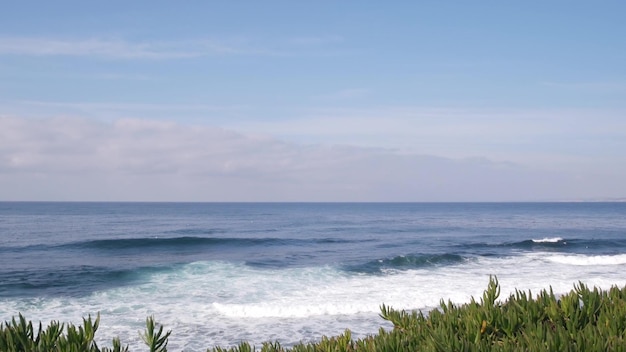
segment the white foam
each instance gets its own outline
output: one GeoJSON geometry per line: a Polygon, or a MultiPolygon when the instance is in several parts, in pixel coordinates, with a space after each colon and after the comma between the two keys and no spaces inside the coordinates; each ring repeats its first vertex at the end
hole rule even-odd
{"type": "Polygon", "coordinates": [[[348,304],[308,302],[296,303],[289,303],[273,302],[250,304],[222,304],[214,302],[213,307],[220,313],[227,317],[248,318],[302,318],[329,315],[347,315],[368,312],[376,312],[379,308],[377,304],[348,304]]]}
{"type": "Polygon", "coordinates": [[[579,266],[606,266],[621,265],[626,264],[626,254],[614,255],[598,255],[592,256],[576,254],[570,255],[556,255],[548,256],[546,259],[553,262],[563,264],[579,266]]]}
{"type": "Polygon", "coordinates": [[[547,238],[539,239],[532,239],[532,242],[537,243],[556,243],[564,240],[560,237],[554,237],[550,238],[546,237],[547,238]]]}
{"type": "Polygon", "coordinates": [[[174,351],[186,350],[195,351],[218,345],[231,347],[244,339],[259,346],[265,340],[279,340],[286,345],[319,338],[323,335],[337,335],[349,327],[356,337],[376,333],[381,326],[390,326],[378,316],[380,304],[384,303],[398,309],[431,309],[438,306],[440,298],[458,303],[467,302],[471,296],[480,297],[487,284],[490,273],[497,275],[502,287],[502,297],[506,298],[515,288],[536,291],[552,287],[555,293],[567,292],[580,280],[591,286],[607,288],[614,284],[626,285],[626,278],[612,266],[581,266],[553,258],[578,258],[573,261],[594,260],[626,263],[626,255],[586,257],[582,256],[556,256],[551,253],[532,252],[512,257],[482,257],[461,264],[427,269],[390,272],[382,275],[348,274],[332,267],[292,268],[277,270],[256,269],[245,265],[219,262],[202,262],[185,265],[174,271],[150,275],[144,283],[135,286],[114,288],[81,298],[62,297],[29,299],[7,298],[0,300],[0,321],[8,320],[20,311],[29,319],[46,323],[53,319],[78,323],[89,314],[101,313],[101,327],[98,333],[100,345],[109,346],[111,338],[118,336],[134,350],[145,349],[139,337],[147,316],[154,315],[157,321],[173,331],[168,347],[174,351]]]}

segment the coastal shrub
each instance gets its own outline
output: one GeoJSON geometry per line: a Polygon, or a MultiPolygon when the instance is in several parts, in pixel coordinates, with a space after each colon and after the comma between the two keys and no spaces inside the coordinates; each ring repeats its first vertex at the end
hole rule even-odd
{"type": "MultiPolygon", "coordinates": [[[[502,302],[497,301],[500,291],[497,279],[493,276],[479,303],[474,298],[468,304],[458,305],[442,301],[438,310],[433,310],[427,318],[422,313],[399,311],[383,306],[381,308],[381,316],[393,323],[394,329],[387,336],[399,335],[409,341],[410,349],[429,351],[484,351],[488,350],[507,351],[533,351],[538,350],[561,351],[613,351],[626,349],[626,288],[613,287],[607,291],[602,291],[597,288],[590,289],[582,283],[575,285],[574,290],[557,298],[552,291],[542,290],[535,300],[531,299],[532,294],[517,290],[507,299],[502,302]]],[[[374,339],[386,340],[386,336],[380,335],[374,339]]]]}
{"type": "Polygon", "coordinates": [[[168,337],[171,335],[171,331],[166,332],[168,333],[163,334],[163,326],[161,325],[157,331],[153,316],[146,319],[146,331],[140,336],[144,342],[149,348],[149,352],[166,352],[167,350],[168,337]]]}
{"type": "MultiPolygon", "coordinates": [[[[437,351],[626,351],[626,288],[612,287],[608,290],[592,289],[580,282],[568,293],[557,297],[552,290],[542,290],[534,298],[531,292],[517,290],[505,300],[499,300],[500,288],[497,278],[491,276],[487,288],[478,300],[472,298],[469,303],[459,305],[441,300],[439,307],[426,315],[419,311],[397,310],[383,304],[380,309],[380,316],[394,325],[391,330],[379,329],[379,333],[355,340],[349,330],[336,337],[323,337],[316,343],[303,343],[287,348],[276,342],[265,342],[259,349],[245,341],[234,347],[210,347],[207,352],[330,352],[437,351]]],[[[83,320],[83,326],[66,325],[53,321],[44,331],[40,323],[37,329],[21,315],[0,325],[0,351],[82,351],[97,352],[128,351],[128,347],[123,347],[118,339],[113,339],[113,347],[100,349],[93,340],[99,321],[99,315],[94,321],[90,317],[83,320]]],[[[164,333],[162,325],[157,329],[154,319],[150,317],[146,321],[146,331],[141,335],[150,352],[165,352],[170,331],[164,333]]]]}
{"type": "Polygon", "coordinates": [[[99,313],[94,322],[91,317],[83,318],[83,325],[76,326],[72,324],[64,324],[53,320],[44,331],[41,321],[35,331],[32,322],[28,321],[20,313],[18,319],[14,318],[9,322],[0,323],[0,351],[7,352],[16,352],[20,351],[29,352],[124,352],[128,351],[128,347],[122,347],[120,340],[116,338],[112,340],[112,348],[105,347],[100,349],[94,340],[95,334],[98,328],[100,319],[99,313]]]}

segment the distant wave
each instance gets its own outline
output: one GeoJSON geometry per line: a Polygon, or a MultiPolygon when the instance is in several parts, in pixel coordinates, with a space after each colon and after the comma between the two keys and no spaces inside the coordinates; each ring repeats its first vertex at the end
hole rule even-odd
{"type": "MultiPolygon", "coordinates": [[[[521,254],[534,253],[541,253],[542,256],[546,255],[557,254],[565,256],[580,255],[585,259],[578,260],[577,257],[558,257],[554,260],[562,260],[563,264],[582,265],[609,265],[614,264],[615,258],[609,256],[625,253],[626,253],[626,238],[607,238],[603,239],[589,238],[585,239],[581,238],[573,238],[554,236],[548,236],[544,237],[538,236],[534,238],[512,242],[476,242],[468,244],[461,244],[453,246],[453,253],[471,257],[496,257],[517,256],[521,254]],[[598,256],[598,260],[590,259],[584,256],[598,256]],[[601,259],[606,255],[610,259],[601,259]]],[[[619,259],[617,264],[620,264],[619,259]]]]}
{"type": "Polygon", "coordinates": [[[193,235],[207,235],[221,233],[225,233],[228,231],[224,229],[214,228],[181,228],[183,229],[178,229],[174,230],[166,231],[164,233],[180,235],[184,235],[188,236],[193,235]]]}
{"type": "Polygon", "coordinates": [[[245,244],[254,245],[280,241],[280,239],[264,238],[251,239],[247,238],[213,238],[189,236],[184,236],[180,237],[148,237],[130,238],[108,239],[83,241],[48,245],[41,244],[16,247],[0,247],[0,252],[11,252],[44,251],[54,249],[62,249],[113,250],[117,250],[147,248],[152,249],[160,247],[171,248],[177,247],[198,246],[236,244],[245,244]]]}
{"type": "Polygon", "coordinates": [[[509,243],[505,244],[505,246],[523,249],[544,248],[548,247],[552,248],[561,247],[565,245],[574,244],[574,245],[581,242],[575,239],[567,240],[560,237],[545,237],[543,238],[526,240],[517,242],[509,243]]]}
{"type": "Polygon", "coordinates": [[[626,250],[626,239],[586,239],[572,238],[550,237],[535,239],[510,244],[514,248],[535,251],[554,251],[576,253],[583,253],[599,255],[612,254],[626,250]]]}
{"type": "MultiPolygon", "coordinates": [[[[353,240],[323,237],[319,238],[302,239],[271,237],[213,237],[191,236],[179,236],[177,237],[144,237],[92,240],[50,245],[42,244],[22,246],[0,246],[0,253],[5,252],[18,253],[32,251],[44,251],[57,249],[68,250],[74,249],[111,251],[120,250],[147,249],[153,250],[161,248],[165,249],[180,248],[231,246],[229,247],[278,246],[291,245],[296,246],[346,244],[357,242],[359,243],[373,241],[371,240],[353,240]]],[[[198,231],[190,229],[189,233],[204,234],[208,234],[207,230],[198,231]]]]}
{"type": "Polygon", "coordinates": [[[584,266],[592,266],[621,265],[626,264],[626,254],[610,255],[580,255],[576,254],[574,255],[554,255],[546,257],[547,260],[555,263],[571,265],[584,266]]]}
{"type": "Polygon", "coordinates": [[[169,270],[172,267],[157,267],[123,268],[113,269],[105,267],[86,265],[79,265],[59,269],[55,267],[48,270],[30,271],[17,271],[5,272],[0,275],[0,293],[4,296],[15,296],[44,295],[56,295],[60,293],[68,296],[68,287],[81,288],[72,290],[70,295],[77,297],[88,293],[93,290],[108,289],[111,285],[121,286],[148,279],[148,275],[169,270]],[[25,275],[29,280],[24,280],[25,275]]]}
{"type": "Polygon", "coordinates": [[[552,238],[545,237],[547,238],[537,239],[532,239],[532,242],[537,243],[556,243],[564,241],[563,238],[559,237],[550,237],[552,238]]]}
{"type": "Polygon", "coordinates": [[[461,251],[475,251],[479,253],[484,250],[498,250],[507,248],[512,249],[530,250],[537,249],[545,250],[547,248],[556,248],[581,244],[582,241],[574,239],[564,239],[560,237],[547,237],[540,239],[532,239],[513,242],[496,242],[490,243],[480,242],[460,245],[456,248],[461,251]]]}
{"type": "Polygon", "coordinates": [[[433,254],[411,255],[401,255],[389,258],[374,260],[361,265],[357,265],[349,266],[345,268],[347,271],[368,273],[380,273],[387,269],[405,270],[422,268],[436,266],[442,266],[462,263],[468,260],[468,258],[456,254],[447,253],[443,254],[433,254]]]}
{"type": "Polygon", "coordinates": [[[626,250],[626,238],[622,239],[586,239],[574,238],[552,237],[545,237],[541,238],[537,238],[513,242],[497,242],[491,243],[479,242],[460,245],[455,248],[460,251],[470,251],[480,253],[481,251],[498,250],[506,248],[530,251],[543,251],[547,250],[552,251],[556,250],[561,251],[568,251],[575,252],[581,250],[587,251],[590,250],[606,251],[608,250],[613,251],[621,249],[626,250]]]}
{"type": "Polygon", "coordinates": [[[31,251],[40,251],[49,249],[51,246],[47,245],[37,244],[37,245],[15,246],[0,246],[0,253],[5,252],[13,252],[15,253],[31,251]]]}
{"type": "Polygon", "coordinates": [[[167,249],[187,247],[226,246],[249,246],[281,244],[291,241],[278,238],[237,238],[229,237],[223,238],[184,236],[183,237],[161,238],[143,238],[115,239],[97,240],[73,243],[65,246],[78,248],[102,250],[148,249],[165,248],[167,249]]]}
{"type": "Polygon", "coordinates": [[[207,237],[184,236],[180,237],[148,237],[136,238],[95,240],[66,244],[61,246],[82,249],[109,250],[140,249],[153,249],[162,247],[168,249],[180,247],[199,247],[222,246],[242,247],[259,246],[306,245],[317,244],[348,243],[354,241],[328,238],[300,239],[268,237],[253,238],[247,237],[207,237]]]}

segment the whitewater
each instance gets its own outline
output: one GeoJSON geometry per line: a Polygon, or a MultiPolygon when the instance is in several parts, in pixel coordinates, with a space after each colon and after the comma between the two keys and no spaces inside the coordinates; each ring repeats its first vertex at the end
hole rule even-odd
{"type": "Polygon", "coordinates": [[[0,321],[6,321],[20,313],[35,321],[61,320],[79,323],[88,315],[101,314],[101,326],[98,335],[99,345],[106,345],[117,335],[135,351],[142,344],[139,335],[147,316],[153,316],[172,333],[168,347],[173,351],[199,351],[216,345],[230,346],[246,340],[259,346],[263,341],[279,341],[285,345],[317,340],[323,335],[336,335],[349,328],[357,338],[391,326],[378,316],[381,303],[395,308],[429,310],[437,307],[441,299],[462,303],[481,295],[491,275],[499,277],[503,299],[516,288],[534,292],[551,287],[555,293],[570,291],[578,281],[603,288],[626,285],[626,203],[371,203],[32,203],[0,202],[0,321]]]}

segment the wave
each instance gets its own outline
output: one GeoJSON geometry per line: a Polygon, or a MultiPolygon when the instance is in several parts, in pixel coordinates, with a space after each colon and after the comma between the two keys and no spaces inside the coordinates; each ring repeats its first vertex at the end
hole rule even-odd
{"type": "Polygon", "coordinates": [[[96,240],[72,243],[65,246],[84,249],[109,250],[140,249],[150,248],[151,249],[163,247],[169,249],[180,247],[215,246],[223,245],[238,246],[247,246],[277,244],[284,244],[285,240],[277,238],[235,238],[231,237],[223,238],[214,238],[187,236],[182,237],[160,238],[142,238],[114,239],[96,240]]]}
{"type": "Polygon", "coordinates": [[[280,239],[260,238],[255,239],[241,238],[213,238],[189,236],[181,237],[167,237],[163,238],[155,237],[127,238],[92,240],[66,243],[62,244],[43,244],[20,246],[10,246],[0,247],[0,253],[5,252],[14,252],[12,253],[45,251],[59,249],[111,250],[116,250],[163,247],[170,248],[192,246],[235,244],[237,243],[260,244],[271,242],[274,240],[278,241],[280,239]]]}
{"type": "Polygon", "coordinates": [[[580,255],[577,254],[573,255],[557,255],[547,256],[546,260],[556,263],[569,265],[584,266],[597,266],[618,265],[622,265],[626,264],[626,254],[608,255],[580,255]]]}
{"type": "Polygon", "coordinates": [[[549,237],[545,237],[541,239],[532,239],[531,241],[535,243],[556,243],[565,241],[560,237],[555,237],[547,238],[549,237]]]}
{"type": "Polygon", "coordinates": [[[580,253],[594,251],[598,254],[607,254],[622,250],[626,250],[626,239],[588,239],[574,238],[552,237],[538,237],[536,238],[513,242],[493,242],[489,243],[483,242],[479,242],[468,244],[463,244],[455,246],[456,250],[463,253],[468,252],[481,255],[488,253],[501,253],[501,249],[507,249],[527,251],[553,251],[559,251],[575,253],[580,253]]]}
{"type": "Polygon", "coordinates": [[[525,252],[546,251],[566,251],[575,250],[579,241],[566,239],[558,237],[553,238],[531,239],[513,242],[479,242],[459,244],[452,247],[456,253],[458,253],[475,256],[501,256],[516,255],[521,251],[525,252]]]}
{"type": "Polygon", "coordinates": [[[5,272],[0,275],[0,292],[2,296],[7,297],[16,296],[20,297],[37,296],[55,296],[59,295],[77,297],[88,295],[95,291],[136,284],[148,280],[151,274],[173,270],[173,267],[160,266],[133,268],[120,268],[114,269],[107,267],[87,265],[81,265],[61,268],[54,267],[47,270],[30,270],[24,271],[20,270],[5,272]]]}
{"type": "Polygon", "coordinates": [[[533,239],[511,242],[477,242],[466,244],[460,244],[455,247],[461,250],[500,249],[505,248],[524,249],[531,249],[534,247],[542,247],[549,246],[566,245],[572,242],[577,243],[578,240],[572,239],[564,239],[560,237],[547,237],[539,239],[533,239]]]}
{"type": "Polygon", "coordinates": [[[563,248],[567,246],[568,250],[581,245],[582,244],[584,246],[583,241],[574,239],[567,240],[560,237],[546,237],[538,239],[533,239],[510,243],[504,244],[505,247],[510,247],[515,249],[530,250],[535,250],[558,249],[563,248]]]}
{"type": "Polygon", "coordinates": [[[443,254],[429,254],[407,255],[401,255],[390,258],[380,259],[371,261],[364,264],[343,267],[347,271],[371,274],[380,273],[390,270],[406,270],[451,265],[463,263],[470,259],[460,255],[449,253],[445,253],[443,254]]]}
{"type": "Polygon", "coordinates": [[[229,232],[225,229],[215,228],[182,228],[180,229],[165,231],[164,233],[179,235],[187,235],[185,236],[194,235],[208,235],[229,232]]]}
{"type": "MultiPolygon", "coordinates": [[[[83,241],[60,244],[43,244],[20,246],[0,246],[0,253],[5,252],[15,252],[44,251],[52,249],[76,249],[99,250],[122,250],[148,248],[153,249],[162,247],[167,249],[183,247],[192,247],[231,246],[235,247],[295,245],[300,246],[315,244],[326,245],[370,242],[374,240],[343,239],[331,238],[327,237],[303,239],[272,237],[213,237],[191,236],[168,237],[153,237],[119,238],[83,241]]],[[[176,232],[174,233],[201,234],[211,234],[206,230],[199,231],[194,230],[176,232]]]]}
{"type": "Polygon", "coordinates": [[[81,249],[104,250],[152,249],[161,248],[168,249],[190,247],[205,247],[222,246],[241,247],[264,246],[280,246],[289,245],[302,246],[314,244],[342,244],[354,242],[364,242],[360,241],[326,238],[301,239],[270,237],[259,237],[255,238],[245,237],[211,237],[183,236],[181,237],[153,237],[131,238],[111,239],[95,240],[71,243],[58,246],[59,247],[81,249]]]}
{"type": "Polygon", "coordinates": [[[512,244],[513,248],[534,251],[566,252],[572,254],[601,255],[612,255],[617,254],[626,250],[626,239],[588,239],[552,237],[545,237],[547,238],[535,239],[512,244]]]}
{"type": "Polygon", "coordinates": [[[575,239],[565,239],[561,237],[544,237],[542,238],[532,239],[515,242],[511,242],[502,244],[502,246],[507,247],[511,247],[521,249],[528,249],[539,248],[552,247],[554,248],[570,244],[577,244],[582,241],[575,239]]]}

